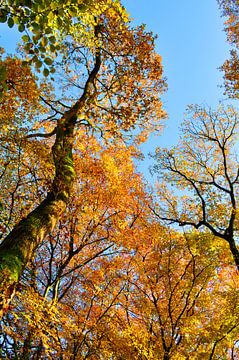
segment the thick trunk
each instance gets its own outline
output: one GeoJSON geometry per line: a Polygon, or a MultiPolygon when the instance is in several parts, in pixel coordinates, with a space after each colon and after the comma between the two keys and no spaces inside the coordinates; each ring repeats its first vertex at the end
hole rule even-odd
{"type": "MultiPolygon", "coordinates": [[[[20,277],[28,262],[33,256],[36,247],[56,225],[59,219],[65,211],[70,195],[75,176],[72,153],[74,138],[74,130],[79,112],[84,108],[87,99],[95,97],[91,92],[91,86],[100,69],[101,63],[100,51],[96,48],[95,64],[85,84],[85,87],[81,97],[58,121],[56,131],[56,137],[55,142],[52,148],[52,153],[55,166],[55,175],[52,186],[52,190],[43,202],[25,218],[20,221],[3,241],[0,245],[0,320],[4,313],[8,308],[17,286],[20,277]]],[[[96,25],[95,30],[96,39],[98,36],[100,27],[96,25]]]]}
{"type": "Polygon", "coordinates": [[[64,212],[70,195],[71,189],[74,179],[74,170],[72,158],[72,146],[74,137],[73,134],[76,121],[76,115],[60,119],[57,126],[56,139],[52,151],[55,164],[55,176],[53,182],[52,191],[47,195],[46,199],[25,218],[20,221],[3,241],[0,245],[0,318],[8,308],[12,298],[14,295],[19,278],[27,263],[33,256],[34,251],[37,245],[45,238],[48,233],[52,231],[64,212]]]}
{"type": "Polygon", "coordinates": [[[32,258],[34,250],[36,247],[53,228],[66,208],[66,203],[59,199],[55,198],[54,194],[51,192],[43,202],[32,212],[24,219],[22,219],[9,235],[8,235],[0,246],[0,318],[3,310],[7,308],[11,299],[14,294],[16,285],[22,272],[28,261],[32,258]]]}

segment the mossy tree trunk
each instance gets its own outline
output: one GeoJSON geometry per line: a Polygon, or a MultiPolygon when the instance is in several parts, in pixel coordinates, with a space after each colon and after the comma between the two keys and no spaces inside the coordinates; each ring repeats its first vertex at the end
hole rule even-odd
{"type": "Polygon", "coordinates": [[[48,233],[52,231],[65,211],[69,200],[75,175],[72,152],[73,148],[75,126],[77,121],[77,117],[84,107],[86,102],[89,97],[94,96],[90,92],[91,84],[94,80],[100,68],[100,55],[97,51],[94,66],[85,84],[85,88],[81,97],[58,121],[56,129],[56,138],[52,150],[55,167],[55,175],[52,185],[52,189],[42,203],[38,206],[17,224],[0,245],[0,319],[7,310],[16,290],[19,279],[29,260],[33,258],[35,249],[42,241],[48,233]]]}

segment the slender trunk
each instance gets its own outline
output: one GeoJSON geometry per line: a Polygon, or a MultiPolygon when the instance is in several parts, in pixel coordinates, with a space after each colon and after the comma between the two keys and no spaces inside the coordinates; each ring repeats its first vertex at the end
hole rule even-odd
{"type": "Polygon", "coordinates": [[[30,352],[31,348],[32,336],[31,329],[27,335],[26,339],[24,341],[22,354],[20,355],[20,359],[23,360],[29,360],[30,358],[30,352]]]}
{"type": "Polygon", "coordinates": [[[35,360],[38,360],[42,358],[41,356],[43,351],[43,347],[42,340],[39,340],[39,345],[37,346],[37,350],[35,356],[35,360]]]}
{"type": "Polygon", "coordinates": [[[233,256],[234,261],[238,271],[239,269],[239,252],[235,242],[234,238],[233,238],[228,241],[229,242],[230,250],[233,256]]]}
{"type": "Polygon", "coordinates": [[[163,356],[163,360],[170,360],[169,352],[167,351],[166,351],[163,356]]]}

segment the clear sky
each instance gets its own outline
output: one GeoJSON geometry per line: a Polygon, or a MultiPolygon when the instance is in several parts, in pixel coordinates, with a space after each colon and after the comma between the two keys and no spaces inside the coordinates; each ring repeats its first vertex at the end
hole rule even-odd
{"type": "MultiPolygon", "coordinates": [[[[162,136],[158,137],[152,137],[148,143],[143,146],[145,157],[144,163],[139,165],[139,168],[149,180],[148,166],[151,161],[147,155],[149,151],[153,152],[156,146],[168,146],[176,143],[178,134],[178,127],[182,119],[187,105],[192,103],[205,104],[216,107],[219,100],[223,99],[223,89],[218,86],[223,84],[222,75],[218,68],[228,56],[229,48],[226,42],[226,36],[223,30],[223,21],[216,0],[122,0],[134,20],[135,24],[145,23],[148,29],[158,35],[156,51],[162,55],[164,68],[164,74],[168,80],[168,90],[163,99],[164,107],[168,114],[169,118],[162,136]]],[[[6,46],[12,51],[15,47],[16,41],[15,32],[8,30],[5,25],[0,24],[0,46],[6,46]]]]}
{"type": "Polygon", "coordinates": [[[148,29],[159,35],[156,41],[157,47],[157,52],[162,55],[164,68],[164,73],[168,80],[168,90],[163,99],[164,107],[168,114],[169,118],[166,122],[166,126],[162,136],[157,138],[152,137],[149,143],[143,146],[144,152],[146,156],[144,163],[139,166],[140,171],[143,171],[149,180],[148,166],[152,161],[148,158],[147,153],[152,152],[157,145],[166,147],[177,143],[178,129],[187,105],[196,103],[208,105],[212,107],[216,107],[219,100],[223,100],[223,89],[219,87],[223,82],[223,73],[218,69],[229,55],[229,46],[226,42],[226,36],[223,30],[224,27],[219,8],[216,0],[128,0],[124,0],[123,2],[136,24],[145,23],[148,29]]]}

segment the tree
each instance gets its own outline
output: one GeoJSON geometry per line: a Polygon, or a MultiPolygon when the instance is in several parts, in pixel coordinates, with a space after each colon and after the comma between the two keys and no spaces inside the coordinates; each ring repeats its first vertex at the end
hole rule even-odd
{"type": "MultiPolygon", "coordinates": [[[[61,58],[56,66],[57,72],[51,84],[44,82],[38,85],[28,66],[19,59],[3,59],[2,63],[6,69],[5,85],[1,105],[4,110],[7,103],[12,110],[12,125],[3,129],[4,135],[2,139],[7,142],[2,146],[6,151],[2,175],[3,183],[9,173],[4,169],[13,156],[18,166],[14,169],[8,168],[15,173],[15,190],[10,193],[9,223],[5,227],[7,231],[11,230],[0,245],[1,272],[0,279],[0,297],[1,315],[7,309],[16,289],[19,278],[28,263],[32,258],[35,250],[47,235],[52,232],[61,217],[66,211],[76,176],[73,159],[77,154],[82,134],[79,130],[83,127],[87,134],[90,129],[98,134],[105,145],[127,139],[127,132],[133,129],[137,129],[136,141],[143,141],[151,130],[157,128],[159,120],[165,116],[159,96],[165,86],[162,76],[161,57],[154,52],[154,39],[151,33],[145,32],[144,27],[132,28],[124,20],[118,10],[113,7],[107,7],[94,26],[94,38],[87,44],[84,39],[66,38],[63,42],[66,56],[61,58]],[[34,179],[36,194],[30,197],[34,203],[28,201],[27,208],[33,208],[29,213],[13,209],[17,202],[18,191],[23,189],[28,180],[34,179]],[[19,82],[14,81],[13,73],[24,67],[37,94],[35,99],[42,112],[36,113],[28,92],[19,97],[19,92],[24,84],[24,73],[19,74],[19,82]],[[14,112],[18,101],[22,104],[34,109],[30,117],[18,107],[20,114],[14,112]],[[42,166],[47,166],[47,177],[42,175],[42,166]],[[36,155],[41,163],[38,169],[35,163],[36,155]],[[19,222],[14,227],[11,222],[15,219],[19,222]],[[12,66],[7,66],[12,60],[12,66]],[[14,63],[19,66],[13,68],[14,63]]],[[[8,202],[7,196],[3,201],[8,202]]]]}
{"type": "Polygon", "coordinates": [[[177,147],[170,150],[158,149],[155,156],[157,163],[154,167],[160,178],[165,179],[171,186],[175,186],[180,191],[172,195],[172,188],[168,189],[166,185],[158,185],[158,193],[161,201],[155,212],[157,216],[171,224],[175,223],[181,226],[189,226],[199,229],[203,227],[218,238],[224,239],[229,246],[236,265],[239,270],[239,252],[236,242],[238,230],[238,183],[239,176],[236,149],[239,122],[238,115],[235,109],[231,107],[225,108],[219,107],[217,111],[208,110],[199,106],[191,106],[188,112],[188,117],[182,125],[182,137],[177,147]]]}
{"type": "Polygon", "coordinates": [[[38,70],[44,65],[45,69],[44,74],[47,75],[49,71],[54,72],[54,67],[53,60],[60,55],[66,54],[62,41],[67,37],[85,44],[94,46],[94,29],[100,16],[107,10],[116,11],[121,18],[127,20],[127,16],[125,11],[118,0],[100,0],[96,2],[87,0],[77,1],[66,1],[58,0],[53,2],[46,0],[42,1],[26,0],[21,1],[17,0],[12,1],[6,0],[2,0],[0,10],[0,22],[5,23],[11,28],[17,24],[19,32],[25,33],[22,37],[24,44],[24,48],[28,55],[27,59],[29,63],[34,63],[38,70]]]}
{"type": "MultiPolygon", "coordinates": [[[[108,345],[114,355],[127,359],[190,359],[208,358],[212,359],[214,355],[219,356],[230,355],[232,342],[237,340],[238,332],[238,302],[235,298],[237,290],[237,273],[232,267],[226,268],[223,275],[228,278],[227,284],[218,278],[216,267],[220,268],[222,259],[226,265],[229,258],[228,253],[220,240],[217,249],[213,245],[213,238],[207,235],[194,233],[183,235],[162,227],[154,221],[145,225],[144,241],[141,246],[139,245],[127,269],[127,284],[123,293],[120,297],[120,305],[117,318],[114,322],[113,329],[118,329],[110,333],[111,338],[108,345]]],[[[236,348],[233,354],[236,355],[236,348]]]]}
{"type": "Polygon", "coordinates": [[[235,45],[236,46],[238,46],[238,34],[239,36],[238,29],[238,5],[239,5],[237,0],[218,0],[219,5],[221,8],[223,12],[223,16],[227,17],[227,19],[225,23],[225,29],[227,33],[229,42],[235,45]]]}
{"type": "Polygon", "coordinates": [[[229,96],[233,98],[237,98],[238,96],[239,83],[238,79],[239,61],[238,57],[239,37],[239,27],[238,8],[239,4],[237,0],[217,0],[222,10],[222,14],[228,19],[225,22],[225,29],[227,36],[228,42],[234,47],[231,51],[231,58],[225,61],[221,69],[224,71],[224,76],[226,92],[229,96]]]}
{"type": "Polygon", "coordinates": [[[2,234],[0,246],[0,356],[4,359],[116,359],[209,359],[238,357],[239,291],[238,273],[239,255],[237,246],[238,218],[238,163],[236,155],[239,116],[232,107],[209,110],[199,106],[191,107],[182,128],[183,135],[178,146],[170,150],[158,150],[155,156],[160,180],[158,187],[159,204],[155,205],[152,194],[147,192],[140,176],[135,170],[134,159],[140,157],[139,144],[147,139],[151,132],[159,129],[165,116],[159,96],[165,89],[160,56],[154,52],[154,37],[141,26],[133,28],[118,1],[71,1],[50,3],[45,1],[2,1],[0,21],[8,23],[10,27],[19,22],[19,31],[25,30],[20,58],[1,55],[0,64],[1,87],[0,114],[1,123],[0,136],[1,157],[0,162],[1,197],[0,202],[0,227],[2,234]],[[191,226],[190,232],[183,232],[165,225],[165,221],[174,225],[191,226]],[[43,77],[39,74],[44,62],[43,77]],[[176,185],[177,189],[173,195],[172,186],[176,185]]]}
{"type": "Polygon", "coordinates": [[[127,149],[122,144],[108,149],[103,148],[94,136],[87,137],[82,129],[80,139],[81,146],[75,160],[75,167],[78,174],[71,197],[71,203],[67,205],[67,210],[56,228],[37,249],[36,257],[30,263],[21,278],[16,297],[13,301],[11,311],[3,318],[2,347],[2,356],[15,356],[19,358],[39,356],[41,359],[48,356],[68,358],[74,353],[77,359],[84,353],[94,357],[102,351],[102,343],[107,334],[103,326],[109,323],[110,315],[117,302],[117,298],[124,288],[124,282],[121,275],[128,258],[126,245],[136,240],[129,236],[137,231],[136,224],[138,218],[146,206],[147,199],[144,195],[143,188],[138,175],[134,173],[134,168],[131,158],[133,149],[127,149]],[[95,156],[97,148],[97,159],[95,156]]]}
{"type": "MultiPolygon", "coordinates": [[[[22,276],[18,292],[12,303],[11,311],[4,317],[1,338],[2,357],[69,359],[105,359],[109,358],[142,359],[153,359],[161,357],[165,359],[190,358],[221,356],[229,355],[238,334],[238,277],[234,268],[230,264],[229,249],[225,249],[223,240],[219,240],[216,247],[214,237],[207,234],[190,233],[185,236],[162,226],[151,217],[147,206],[148,198],[143,197],[142,185],[129,169],[128,162],[123,162],[126,166],[119,176],[120,183],[117,187],[103,155],[96,164],[92,154],[85,160],[95,163],[95,172],[84,173],[85,166],[80,161],[83,178],[76,186],[72,200],[64,217],[57,228],[40,246],[36,257],[22,276]],[[110,186],[108,194],[112,202],[104,198],[104,186],[110,186]],[[80,183],[83,190],[80,199],[77,195],[80,183]],[[83,197],[85,212],[79,211],[83,197]],[[119,197],[114,197],[116,191],[119,197]],[[115,212],[120,207],[121,211],[115,212]],[[101,187],[95,185],[101,183],[101,187]]],[[[118,169],[122,170],[122,160],[127,158],[122,148],[111,156],[118,160],[118,169]]],[[[233,350],[236,357],[237,348],[233,350]]]]}

